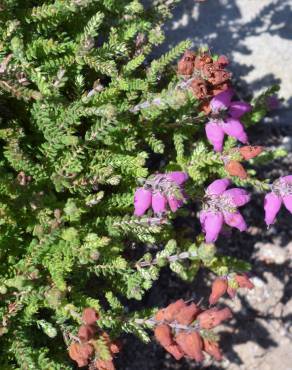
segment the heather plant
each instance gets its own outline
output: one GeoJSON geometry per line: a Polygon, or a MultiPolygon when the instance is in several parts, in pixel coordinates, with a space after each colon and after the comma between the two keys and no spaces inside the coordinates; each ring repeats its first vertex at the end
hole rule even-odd
{"type": "Polygon", "coordinates": [[[209,307],[206,301],[186,303],[184,297],[166,307],[135,311],[129,309],[130,300],[140,300],[159,277],[161,270],[168,267],[182,279],[193,282],[200,267],[217,274],[208,303],[212,306],[227,292],[232,298],[240,287],[253,288],[247,274],[249,262],[218,254],[214,243],[219,236],[223,238],[229,225],[243,232],[248,226],[237,209],[250,201],[251,191],[267,192],[265,207],[267,225],[272,224],[282,203],[291,211],[291,176],[284,177],[270,186],[268,179],[260,180],[249,165],[247,171],[240,162],[259,164],[284,154],[281,150],[269,151],[249,143],[248,132],[275,104],[276,86],[247,103],[231,101],[234,91],[226,57],[212,54],[204,47],[191,51],[190,41],[182,42],[155,60],[152,53],[164,40],[163,26],[177,0],[155,0],[147,7],[137,0],[3,0],[0,7],[0,94],[1,117],[0,202],[1,224],[0,305],[1,369],[72,369],[75,365],[92,369],[114,369],[114,358],[122,348],[119,338],[124,334],[133,334],[146,342],[154,338],[178,360],[183,357],[202,362],[205,352],[220,360],[219,339],[212,329],[232,316],[228,308],[209,307]],[[188,218],[193,218],[198,228],[190,230],[188,218]],[[198,216],[203,224],[200,230],[198,216]]]}

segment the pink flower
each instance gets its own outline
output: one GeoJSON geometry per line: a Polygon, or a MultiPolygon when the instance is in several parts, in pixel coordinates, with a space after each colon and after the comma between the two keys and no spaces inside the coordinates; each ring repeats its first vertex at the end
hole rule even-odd
{"type": "Polygon", "coordinates": [[[227,89],[213,98],[210,103],[211,111],[211,118],[205,128],[206,134],[209,141],[213,146],[215,151],[222,152],[224,136],[226,134],[235,138],[243,143],[247,143],[248,139],[243,126],[239,119],[243,115],[251,110],[250,104],[238,101],[230,102],[235,92],[231,89],[227,89]]]}
{"type": "Polygon", "coordinates": [[[144,186],[137,189],[134,198],[135,216],[143,216],[147,210],[152,207],[154,213],[160,215],[167,211],[168,205],[172,212],[176,212],[183,204],[186,198],[184,193],[183,186],[184,182],[188,180],[188,176],[185,172],[175,171],[165,174],[158,174],[150,177],[145,181],[144,186]]]}
{"type": "Polygon", "coordinates": [[[188,174],[184,172],[180,171],[173,171],[175,172],[171,172],[166,175],[170,180],[175,182],[177,185],[181,185],[188,180],[188,174]]]}
{"type": "Polygon", "coordinates": [[[152,195],[152,208],[155,214],[156,213],[162,213],[166,211],[167,201],[166,197],[161,193],[159,192],[157,192],[152,195]]]}
{"type": "Polygon", "coordinates": [[[200,220],[203,230],[206,235],[205,239],[208,244],[216,241],[224,223],[241,231],[246,231],[247,226],[242,216],[237,209],[237,208],[246,204],[250,199],[250,195],[243,189],[238,188],[226,189],[230,184],[230,179],[219,179],[221,180],[216,180],[209,185],[206,190],[206,194],[204,200],[203,209],[200,213],[200,220]]]}
{"type": "Polygon", "coordinates": [[[134,204],[135,210],[134,214],[137,216],[140,216],[144,214],[148,209],[151,205],[152,201],[152,192],[149,190],[142,188],[138,188],[135,193],[134,200],[134,204]]]}
{"type": "Polygon", "coordinates": [[[265,221],[268,226],[274,223],[277,215],[283,203],[287,210],[292,214],[292,175],[288,176],[281,177],[273,183],[271,187],[272,191],[266,194],[264,203],[265,217],[265,221]]]}

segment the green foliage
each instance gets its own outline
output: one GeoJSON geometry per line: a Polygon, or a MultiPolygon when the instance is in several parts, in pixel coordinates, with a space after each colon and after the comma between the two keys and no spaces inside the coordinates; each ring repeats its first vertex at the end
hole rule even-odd
{"type": "MultiPolygon", "coordinates": [[[[123,332],[135,334],[146,342],[150,340],[145,327],[134,320],[151,316],[155,310],[127,313],[122,303],[127,299],[141,300],[159,277],[161,269],[168,266],[183,279],[190,281],[194,279],[199,268],[206,267],[220,275],[246,268],[245,264],[216,254],[214,246],[204,244],[200,236],[194,241],[187,226],[176,227],[169,212],[163,218],[149,213],[142,217],[133,216],[133,195],[141,180],[158,171],[183,170],[189,173],[188,194],[200,198],[206,184],[217,177],[226,175],[222,159],[205,140],[204,129],[205,115],[197,111],[199,103],[191,93],[178,88],[179,80],[172,65],[190,45],[189,41],[182,42],[157,59],[151,59],[152,50],[164,41],[162,26],[177,0],[157,0],[146,10],[139,0],[41,0],[3,0],[0,7],[0,98],[1,108],[0,197],[0,302],[1,369],[74,369],[66,354],[68,333],[74,335],[81,322],[80,315],[85,306],[94,307],[100,314],[99,326],[115,337],[123,332]]],[[[265,98],[276,91],[270,90],[254,101],[255,110],[245,119],[251,124],[257,122],[266,113],[265,98]]],[[[258,181],[252,172],[247,180],[233,179],[237,185],[250,185],[260,190],[267,188],[267,182],[258,181]]],[[[108,358],[108,348],[100,337],[96,343],[103,358],[108,358]]],[[[273,154],[264,154],[253,162],[270,159],[273,154]]],[[[232,149],[237,143],[228,140],[225,149],[232,149]]],[[[189,213],[179,210],[181,218],[189,213]]]]}

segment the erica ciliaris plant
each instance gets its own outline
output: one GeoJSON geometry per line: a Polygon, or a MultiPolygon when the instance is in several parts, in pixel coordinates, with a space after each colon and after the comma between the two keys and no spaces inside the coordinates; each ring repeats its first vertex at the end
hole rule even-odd
{"type": "Polygon", "coordinates": [[[151,51],[164,41],[162,26],[176,1],[156,0],[146,8],[137,0],[57,0],[53,1],[3,0],[0,9],[0,89],[1,122],[0,197],[1,229],[0,300],[1,369],[72,369],[75,365],[92,369],[114,369],[114,357],[122,349],[118,339],[122,333],[134,334],[146,342],[153,338],[153,332],[158,342],[178,360],[184,356],[202,362],[205,352],[220,360],[221,355],[213,328],[232,316],[230,309],[213,307],[224,293],[234,297],[238,288],[253,286],[247,275],[248,263],[216,254],[215,240],[231,226],[243,233],[251,220],[244,220],[237,209],[250,201],[252,189],[267,193],[264,207],[266,224],[272,224],[282,203],[291,211],[291,176],[283,177],[271,185],[268,180],[258,179],[254,170],[245,163],[258,164],[283,154],[280,150],[271,152],[248,141],[248,130],[266,114],[274,103],[276,88],[271,88],[248,104],[236,100],[226,57],[214,55],[207,50],[190,51],[190,41],[182,42],[157,59],[151,60],[151,51]],[[129,300],[141,300],[166,265],[184,280],[192,281],[201,267],[216,274],[209,301],[185,303],[184,297],[166,307],[133,312],[127,308],[129,300]],[[203,229],[191,230],[183,220],[192,216],[190,205],[195,208],[203,229]],[[172,221],[179,216],[179,226],[172,221]]]}

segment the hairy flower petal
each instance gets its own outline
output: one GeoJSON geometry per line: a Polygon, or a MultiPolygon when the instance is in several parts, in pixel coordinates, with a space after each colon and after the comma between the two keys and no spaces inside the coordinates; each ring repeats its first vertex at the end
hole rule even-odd
{"type": "Polygon", "coordinates": [[[208,212],[204,221],[204,230],[206,234],[206,235],[205,239],[207,243],[212,243],[216,241],[223,225],[223,216],[221,212],[208,212]]]}
{"type": "Polygon", "coordinates": [[[187,173],[186,172],[178,171],[174,171],[172,172],[171,172],[166,175],[170,180],[175,182],[177,185],[181,185],[186,181],[187,181],[189,177],[187,173]]]}
{"type": "Polygon", "coordinates": [[[152,208],[154,212],[154,213],[158,213],[158,214],[166,211],[167,200],[165,196],[159,192],[152,194],[152,208]]]}
{"type": "Polygon", "coordinates": [[[233,188],[225,191],[224,194],[229,195],[231,198],[235,206],[239,207],[244,205],[250,201],[250,195],[246,190],[239,188],[233,188]]]}
{"type": "Polygon", "coordinates": [[[273,224],[280,209],[282,204],[282,199],[274,193],[270,192],[271,193],[266,194],[264,202],[265,217],[265,221],[268,226],[272,224],[273,224]]]}
{"type": "Polygon", "coordinates": [[[232,118],[239,118],[245,114],[246,113],[250,112],[252,108],[250,104],[245,102],[238,101],[234,101],[230,103],[229,107],[229,111],[228,111],[232,118]]]}
{"type": "Polygon", "coordinates": [[[218,94],[213,98],[212,99],[210,103],[212,111],[215,113],[219,112],[221,110],[228,109],[229,105],[230,107],[231,100],[234,94],[234,92],[232,89],[228,89],[218,94]]]}
{"type": "Polygon", "coordinates": [[[237,228],[241,232],[246,230],[247,228],[246,222],[245,221],[241,214],[237,211],[238,212],[224,212],[224,221],[225,221],[227,225],[237,228]]]}
{"type": "Polygon", "coordinates": [[[231,182],[229,179],[225,178],[223,179],[219,179],[214,181],[207,187],[206,192],[209,195],[219,195],[223,194],[223,193],[231,183],[231,182]]]}
{"type": "Polygon", "coordinates": [[[292,183],[292,175],[287,175],[289,176],[284,176],[280,178],[285,181],[287,183],[292,183]]]}
{"type": "Polygon", "coordinates": [[[230,117],[232,118],[227,118],[222,126],[223,131],[228,135],[233,137],[243,143],[247,143],[248,139],[243,126],[241,122],[238,119],[234,118],[230,117]]]}
{"type": "Polygon", "coordinates": [[[205,129],[206,135],[208,139],[208,140],[213,146],[215,151],[220,152],[221,152],[223,148],[224,132],[221,126],[216,123],[217,122],[211,121],[206,124],[205,129]]]}
{"type": "Polygon", "coordinates": [[[145,189],[141,187],[136,190],[134,198],[134,204],[135,210],[134,214],[137,216],[142,216],[147,210],[151,205],[152,199],[152,194],[150,190],[145,189]]]}
{"type": "Polygon", "coordinates": [[[178,208],[179,208],[183,205],[183,201],[180,199],[178,199],[173,196],[169,196],[168,198],[167,196],[167,200],[170,208],[172,212],[176,212],[178,208]]]}
{"type": "Polygon", "coordinates": [[[292,213],[292,195],[286,195],[282,197],[283,201],[284,204],[287,210],[291,213],[292,213]]]}

